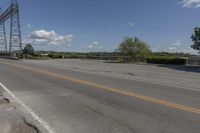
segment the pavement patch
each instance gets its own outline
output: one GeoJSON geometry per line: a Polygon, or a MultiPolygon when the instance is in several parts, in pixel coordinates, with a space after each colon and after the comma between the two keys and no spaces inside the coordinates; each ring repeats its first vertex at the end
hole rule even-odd
{"type": "Polygon", "coordinates": [[[131,76],[135,76],[135,74],[133,73],[126,73],[131,76]]]}
{"type": "Polygon", "coordinates": [[[3,104],[0,107],[0,133],[39,133],[38,129],[34,126],[33,125],[26,122],[25,118],[19,110],[18,110],[10,103],[5,104],[7,105],[3,104]]]}
{"type": "Polygon", "coordinates": [[[0,105],[11,103],[10,102],[8,99],[4,98],[2,99],[0,99],[0,105]]]}
{"type": "Polygon", "coordinates": [[[37,133],[37,131],[31,127],[30,127],[26,125],[22,125],[24,124],[20,125],[15,125],[10,129],[10,133],[37,133]]]}
{"type": "MultiPolygon", "coordinates": [[[[19,107],[23,109],[16,110],[15,108],[16,113],[20,114],[24,114],[23,115],[19,115],[23,118],[24,121],[26,117],[27,118],[32,118],[32,120],[30,120],[34,123],[38,123],[36,125],[40,128],[36,128],[36,126],[34,126],[30,124],[29,124],[25,121],[22,122],[25,123],[26,126],[24,127],[31,127],[28,129],[32,129],[31,132],[30,131],[28,132],[23,132],[27,130],[27,128],[16,128],[13,129],[8,131],[12,131],[13,132],[1,132],[1,126],[0,129],[0,133],[17,133],[18,130],[20,131],[19,133],[35,133],[39,133],[39,131],[43,131],[45,130],[49,132],[50,133],[55,133],[54,129],[50,127],[48,123],[42,119],[36,114],[35,113],[33,110],[26,105],[16,96],[5,86],[0,82],[0,86],[7,94],[8,92],[8,95],[12,97],[12,101],[13,100],[19,105],[21,106],[19,107]],[[16,112],[20,110],[21,110],[20,112],[16,112]],[[20,130],[18,129],[21,129],[21,132],[20,130]],[[13,131],[11,130],[15,130],[13,131]]],[[[17,127],[21,127],[19,124],[17,127]]],[[[1,125],[1,120],[0,121],[0,127],[1,125]]],[[[1,114],[0,114],[0,118],[1,118],[1,114]]],[[[1,109],[0,112],[1,113],[1,109]]]]}
{"type": "Polygon", "coordinates": [[[10,129],[10,133],[39,133],[38,129],[34,126],[26,122],[24,118],[23,124],[22,122],[21,124],[12,125],[10,129]]]}
{"type": "Polygon", "coordinates": [[[0,90],[0,133],[39,133],[39,130],[33,125],[27,122],[26,119],[25,115],[23,115],[23,111],[22,113],[19,109],[18,110],[15,106],[8,98],[5,98],[4,93],[3,94],[1,88],[0,90]]]}

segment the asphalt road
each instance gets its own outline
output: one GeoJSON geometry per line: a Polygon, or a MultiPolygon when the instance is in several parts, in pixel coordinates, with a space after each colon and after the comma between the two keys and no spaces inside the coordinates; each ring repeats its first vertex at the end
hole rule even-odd
{"type": "Polygon", "coordinates": [[[150,83],[150,82],[131,80],[122,76],[115,76],[103,75],[96,73],[90,73],[82,71],[71,70],[66,67],[56,67],[52,64],[45,65],[45,62],[35,63],[19,61],[1,60],[0,61],[0,82],[5,85],[8,89],[26,105],[33,110],[38,117],[47,122],[47,123],[55,133],[200,133],[200,88],[196,87],[195,89],[191,88],[150,83]]]}

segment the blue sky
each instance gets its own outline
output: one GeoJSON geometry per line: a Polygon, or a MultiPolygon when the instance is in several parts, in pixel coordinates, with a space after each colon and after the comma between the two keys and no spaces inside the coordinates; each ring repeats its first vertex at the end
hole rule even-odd
{"type": "MultiPolygon", "coordinates": [[[[195,52],[188,48],[192,44],[190,37],[193,31],[193,27],[200,26],[200,0],[19,0],[20,8],[21,25],[24,43],[31,42],[36,49],[45,50],[68,51],[78,51],[82,52],[95,51],[111,51],[116,48],[121,41],[127,36],[132,37],[136,36],[148,43],[153,51],[162,51],[162,50],[174,52],[178,51],[189,52],[195,52]]],[[[0,3],[4,10],[10,4],[10,0],[2,0],[0,3]]]]}

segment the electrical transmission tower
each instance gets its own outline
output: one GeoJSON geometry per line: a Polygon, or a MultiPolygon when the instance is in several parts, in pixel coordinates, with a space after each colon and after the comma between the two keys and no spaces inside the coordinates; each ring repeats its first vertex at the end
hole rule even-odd
{"type": "Polygon", "coordinates": [[[9,47],[9,53],[21,53],[22,51],[22,46],[21,31],[20,27],[19,10],[19,6],[17,0],[12,0],[12,2],[10,6],[3,12],[1,13],[0,18],[0,39],[3,39],[1,40],[0,41],[0,45],[4,45],[5,47],[5,49],[3,50],[7,51],[7,45],[6,36],[5,25],[4,23],[8,20],[10,20],[10,30],[9,47]],[[2,34],[1,32],[2,30],[2,34]]]}
{"type": "Polygon", "coordinates": [[[12,0],[11,8],[11,12],[10,27],[10,44],[9,51],[11,52],[13,50],[20,50],[21,53],[22,47],[21,33],[20,26],[19,11],[19,6],[17,2],[17,0],[12,0]]]}
{"type": "MultiPolygon", "coordinates": [[[[7,45],[6,36],[5,25],[3,21],[0,25],[0,51],[8,52],[7,51],[7,45]]],[[[4,13],[3,12],[2,8],[0,6],[0,14],[4,13]]]]}

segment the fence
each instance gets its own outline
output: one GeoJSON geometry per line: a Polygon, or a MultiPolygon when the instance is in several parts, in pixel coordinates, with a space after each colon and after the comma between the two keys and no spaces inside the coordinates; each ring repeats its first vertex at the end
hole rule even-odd
{"type": "Polygon", "coordinates": [[[188,62],[188,64],[193,65],[200,65],[200,56],[190,56],[188,62]]]}

